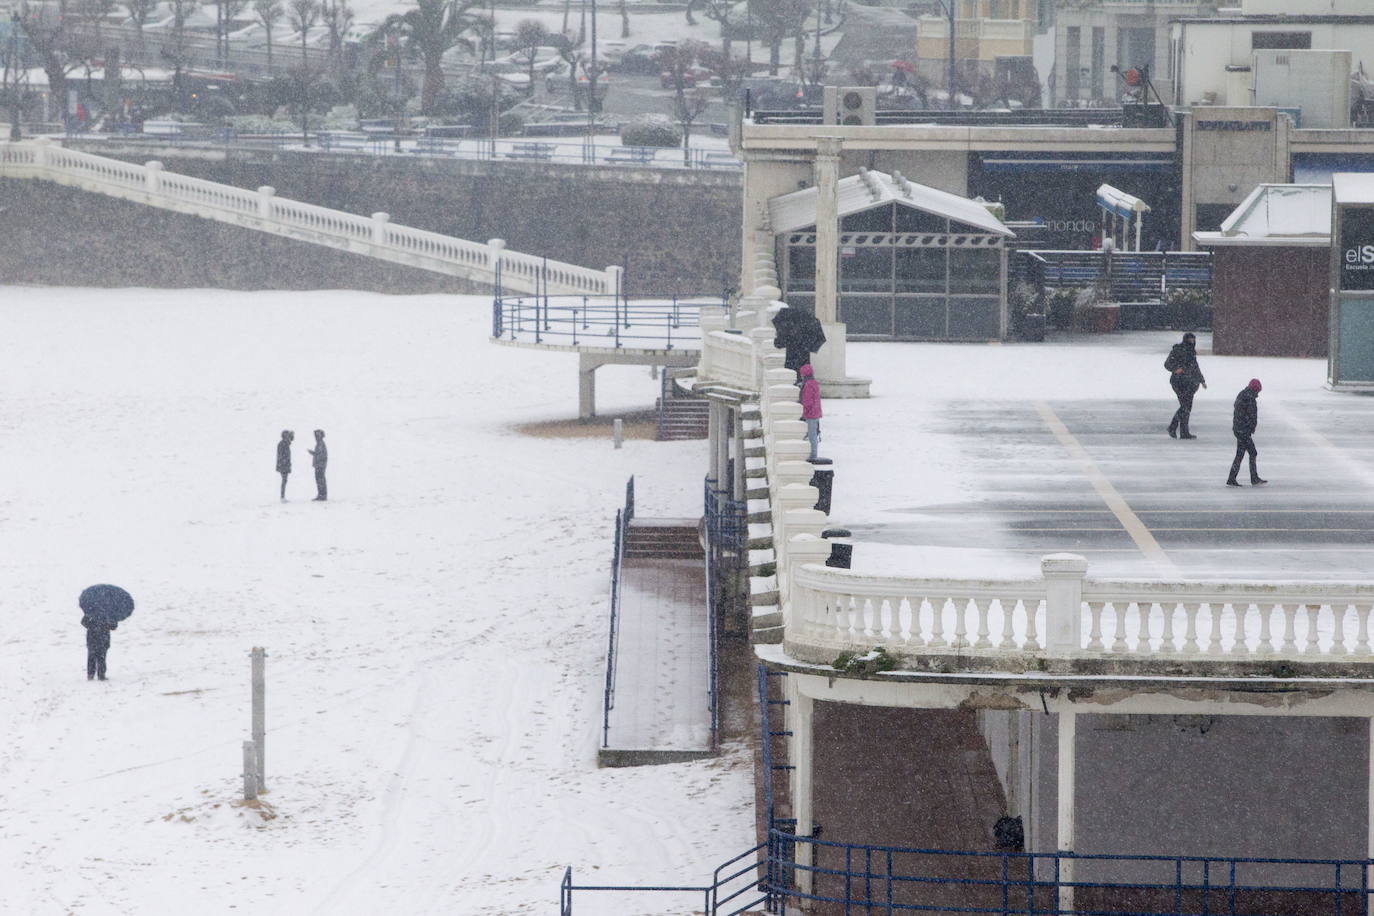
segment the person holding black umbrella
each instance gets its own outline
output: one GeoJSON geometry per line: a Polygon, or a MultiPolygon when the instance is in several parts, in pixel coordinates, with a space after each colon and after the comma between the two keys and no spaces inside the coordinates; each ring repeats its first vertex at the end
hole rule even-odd
{"type": "Polygon", "coordinates": [[[128,592],[117,586],[103,584],[89,587],[82,592],[78,602],[83,614],[81,623],[86,630],[88,680],[106,680],[106,657],[110,644],[110,632],[117,627],[119,621],[128,618],[134,609],[134,602],[128,592]]]}

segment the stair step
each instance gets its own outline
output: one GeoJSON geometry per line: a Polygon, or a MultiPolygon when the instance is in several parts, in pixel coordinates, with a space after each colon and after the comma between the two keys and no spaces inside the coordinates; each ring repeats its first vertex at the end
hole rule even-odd
{"type": "Polygon", "coordinates": [[[745,448],[744,453],[745,458],[766,458],[768,449],[764,446],[750,446],[745,448]]]}

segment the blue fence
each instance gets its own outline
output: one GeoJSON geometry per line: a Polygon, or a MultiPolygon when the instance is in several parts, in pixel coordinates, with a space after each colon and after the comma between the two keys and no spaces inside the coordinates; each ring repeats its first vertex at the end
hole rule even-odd
{"type": "Polygon", "coordinates": [[[699,317],[702,306],[721,306],[727,303],[720,297],[669,297],[632,300],[622,295],[596,296],[553,296],[547,295],[502,296],[498,294],[493,303],[493,337],[500,340],[523,341],[539,344],[582,346],[594,345],[617,349],[627,347],[672,350],[685,344],[694,345],[699,336],[699,317]]]}
{"type": "Polygon", "coordinates": [[[612,562],[611,596],[605,683],[603,701],[603,747],[609,747],[609,725],[610,713],[614,706],[619,627],[619,608],[621,573],[629,527],[635,513],[634,476],[627,480],[624,506],[617,511],[612,562]]]}

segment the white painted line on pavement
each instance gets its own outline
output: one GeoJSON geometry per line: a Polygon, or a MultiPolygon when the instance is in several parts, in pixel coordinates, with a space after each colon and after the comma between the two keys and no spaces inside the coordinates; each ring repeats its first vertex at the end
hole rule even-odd
{"type": "MultiPolygon", "coordinates": [[[[1356,459],[1348,452],[1338,447],[1295,412],[1285,408],[1282,403],[1275,401],[1265,405],[1267,410],[1278,415],[1282,420],[1292,426],[1301,436],[1328,453],[1342,466],[1367,487],[1374,489],[1374,471],[1367,464],[1356,459]]],[[[1263,434],[1259,433],[1262,442],[1263,434]]]]}
{"type": "Polygon", "coordinates": [[[1101,471],[1097,465],[1048,404],[1038,400],[1035,405],[1042,419],[1062,445],[1079,464],[1083,473],[1145,557],[1169,575],[1178,575],[1178,569],[1157,542],[1149,530],[1101,471]]]}

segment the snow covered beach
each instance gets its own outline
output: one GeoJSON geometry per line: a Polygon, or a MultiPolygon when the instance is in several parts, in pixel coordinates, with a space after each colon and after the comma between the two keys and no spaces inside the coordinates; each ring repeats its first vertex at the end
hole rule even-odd
{"type": "MultiPolygon", "coordinates": [[[[566,864],[588,883],[702,882],[722,859],[753,845],[752,770],[740,746],[711,761],[633,769],[596,768],[611,534],[626,477],[637,474],[641,513],[685,516],[699,510],[704,444],[594,438],[533,438],[515,427],[575,415],[575,358],[491,346],[489,298],[361,294],[3,288],[7,333],[0,341],[3,392],[0,617],[1,841],[7,863],[0,913],[499,913],[548,912],[566,864]],[[108,683],[86,682],[78,592],[104,580],[129,588],[139,606],[113,635],[108,683]],[[249,731],[248,650],[258,644],[268,649],[267,805],[261,810],[239,805],[241,743],[249,731]],[[330,502],[316,504],[306,448],[313,427],[328,430],[330,502]],[[272,454],[282,428],[298,433],[286,504],[279,503],[272,454]]],[[[602,369],[597,394],[603,411],[651,407],[657,385],[641,366],[602,369]]],[[[663,912],[665,901],[644,899],[602,912],[663,912]]]]}

